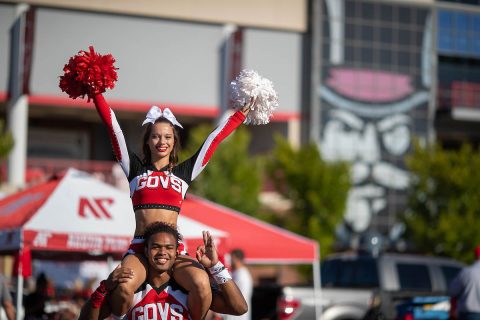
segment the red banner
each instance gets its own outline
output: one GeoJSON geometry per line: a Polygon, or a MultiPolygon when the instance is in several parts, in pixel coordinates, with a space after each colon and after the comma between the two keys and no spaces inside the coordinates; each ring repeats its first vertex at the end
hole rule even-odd
{"type": "Polygon", "coordinates": [[[123,237],[93,234],[65,233],[55,233],[47,231],[24,231],[24,245],[32,248],[32,250],[39,250],[44,249],[50,251],[70,251],[87,252],[89,251],[101,253],[124,253],[128,248],[130,243],[131,237],[123,237]]]}

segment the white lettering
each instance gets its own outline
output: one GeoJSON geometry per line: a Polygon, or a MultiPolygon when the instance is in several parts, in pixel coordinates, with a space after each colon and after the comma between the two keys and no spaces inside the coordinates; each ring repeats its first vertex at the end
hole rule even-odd
{"type": "Polygon", "coordinates": [[[37,247],[47,247],[48,243],[48,239],[52,236],[51,235],[50,233],[43,232],[39,232],[35,237],[33,241],[33,245],[37,247]]]}
{"type": "Polygon", "coordinates": [[[169,178],[167,175],[166,177],[160,176],[161,183],[163,188],[166,189],[168,189],[169,179],[169,178]]]}
{"type": "Polygon", "coordinates": [[[137,186],[136,189],[138,190],[143,189],[146,185],[147,177],[140,177],[137,182],[137,186]]]}
{"type": "Polygon", "coordinates": [[[183,320],[183,307],[179,305],[175,304],[172,304],[170,308],[171,313],[172,317],[172,320],[183,320]]]}
{"type": "Polygon", "coordinates": [[[143,313],[143,307],[141,306],[137,307],[132,311],[132,319],[137,320],[144,320],[143,313]]]}
{"type": "Polygon", "coordinates": [[[163,303],[150,303],[143,306],[135,307],[131,312],[132,320],[183,320],[184,318],[183,313],[185,308],[181,305],[175,304],[170,304],[165,302],[163,303]]]}
{"type": "Polygon", "coordinates": [[[159,184],[159,180],[157,176],[149,176],[147,180],[147,187],[150,188],[157,188],[159,184]]]}
{"type": "Polygon", "coordinates": [[[125,239],[111,238],[108,237],[104,239],[104,242],[105,250],[111,250],[118,251],[128,247],[129,243],[129,241],[125,239]]]}
{"type": "Polygon", "coordinates": [[[73,234],[69,234],[68,237],[67,244],[67,248],[78,249],[101,250],[103,246],[103,237],[76,234],[78,235],[73,234]]]}
{"type": "Polygon", "coordinates": [[[167,320],[168,312],[169,308],[169,304],[167,303],[165,303],[165,307],[164,305],[163,307],[161,303],[158,303],[156,304],[158,308],[158,312],[161,318],[161,320],[167,320]]]}
{"type": "Polygon", "coordinates": [[[172,177],[171,179],[171,183],[172,189],[173,189],[178,192],[181,193],[181,189],[182,189],[181,185],[181,181],[179,179],[172,177]]]}
{"type": "Polygon", "coordinates": [[[144,176],[138,178],[136,186],[136,190],[140,190],[146,187],[152,189],[156,189],[161,185],[162,189],[167,189],[171,188],[178,193],[182,193],[182,180],[173,176],[173,177],[160,175],[161,176],[147,176],[149,177],[144,176]]]}
{"type": "Polygon", "coordinates": [[[148,304],[144,306],[144,320],[157,320],[157,309],[155,305],[156,304],[148,304]]]}

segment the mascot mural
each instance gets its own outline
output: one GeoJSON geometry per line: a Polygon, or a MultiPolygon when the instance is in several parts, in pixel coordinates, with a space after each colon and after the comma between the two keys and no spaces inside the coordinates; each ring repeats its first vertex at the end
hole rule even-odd
{"type": "Polygon", "coordinates": [[[372,230],[385,234],[396,224],[396,215],[406,207],[406,191],[410,178],[404,164],[405,157],[410,151],[413,137],[426,141],[430,126],[429,108],[432,68],[432,35],[430,14],[427,8],[406,6],[392,3],[351,0],[324,0],[322,19],[323,32],[322,43],[322,82],[318,89],[318,94],[321,101],[321,134],[319,146],[325,159],[350,161],[352,168],[352,188],[349,195],[344,221],[341,227],[356,235],[372,230]]]}

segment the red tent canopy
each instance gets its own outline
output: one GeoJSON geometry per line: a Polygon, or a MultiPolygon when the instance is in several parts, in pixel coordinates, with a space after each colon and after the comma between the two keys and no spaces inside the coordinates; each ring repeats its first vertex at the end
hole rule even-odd
{"type": "MultiPolygon", "coordinates": [[[[0,200],[0,252],[15,252],[24,247],[30,249],[34,258],[57,253],[76,252],[78,258],[82,259],[85,254],[94,255],[105,254],[119,256],[125,252],[134,231],[134,215],[129,195],[81,171],[71,169],[62,177],[17,193],[0,200]]],[[[195,196],[188,196],[183,205],[178,222],[180,231],[183,235],[191,252],[201,243],[201,230],[210,230],[216,238],[220,253],[235,248],[240,248],[244,250],[248,263],[265,264],[309,264],[318,260],[318,246],[316,242],[246,215],[234,210],[195,196]]]]}
{"type": "Polygon", "coordinates": [[[317,242],[272,225],[261,221],[239,212],[196,196],[188,195],[186,201],[182,204],[181,214],[196,221],[213,227],[228,233],[227,243],[227,247],[231,249],[238,248],[243,250],[246,258],[246,262],[257,264],[311,264],[319,259],[317,242]]]}
{"type": "MultiPolygon", "coordinates": [[[[87,254],[91,258],[96,256],[109,255],[120,257],[125,253],[133,236],[135,224],[134,214],[128,192],[121,191],[101,181],[86,173],[70,168],[62,177],[19,192],[0,200],[0,252],[9,253],[17,252],[23,248],[31,251],[33,257],[41,257],[52,258],[58,256],[64,257],[71,252],[76,253],[67,258],[85,259],[87,254]]],[[[179,220],[179,228],[190,250],[202,241],[202,230],[210,230],[220,241],[219,249],[225,251],[223,244],[226,236],[224,232],[182,216],[179,220]]]]}
{"type": "MultiPolygon", "coordinates": [[[[19,253],[22,257],[19,261],[23,276],[29,275],[30,267],[30,254],[35,258],[84,259],[108,255],[119,256],[125,252],[133,235],[135,226],[134,215],[129,195],[85,173],[70,168],[63,177],[45,183],[17,193],[0,200],[0,253],[19,253]]],[[[189,196],[183,204],[178,223],[180,231],[184,237],[191,253],[201,241],[201,230],[209,230],[215,236],[220,255],[230,249],[237,248],[243,249],[248,263],[267,264],[312,264],[314,268],[314,279],[319,275],[318,257],[318,244],[311,240],[258,220],[228,208],[194,196],[189,196]]],[[[23,279],[20,275],[17,285],[17,304],[21,305],[23,279]]],[[[319,288],[319,280],[315,279],[315,287],[319,288]]]]}

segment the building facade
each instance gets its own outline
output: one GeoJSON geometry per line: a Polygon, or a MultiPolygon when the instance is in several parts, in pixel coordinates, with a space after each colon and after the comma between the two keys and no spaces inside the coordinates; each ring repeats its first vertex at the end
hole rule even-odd
{"type": "MultiPolygon", "coordinates": [[[[0,110],[5,116],[9,109],[8,93],[15,46],[11,40],[19,15],[27,26],[22,27],[30,36],[25,41],[27,49],[21,58],[28,84],[28,133],[26,146],[29,169],[34,163],[55,159],[94,161],[108,161],[113,159],[106,132],[97,115],[92,103],[82,99],[72,100],[58,88],[59,77],[69,57],[92,46],[102,54],[110,53],[115,57],[119,80],[114,89],[105,94],[123,129],[129,145],[133,148],[139,145],[142,121],[151,105],[171,108],[186,129],[183,134],[185,139],[190,128],[201,123],[214,123],[225,110],[229,92],[225,89],[234,76],[243,68],[253,69],[273,82],[275,89],[280,93],[280,106],[269,126],[250,127],[252,134],[262,136],[252,148],[253,153],[265,152],[273,145],[273,132],[279,132],[296,144],[300,142],[300,127],[302,48],[302,39],[306,26],[305,1],[266,1],[259,6],[253,1],[235,2],[210,0],[199,2],[143,1],[132,6],[132,1],[0,1],[0,110]]],[[[10,122],[9,127],[13,130],[16,124],[10,122]]]]}
{"type": "Polygon", "coordinates": [[[317,142],[324,158],[332,161],[343,160],[351,163],[352,183],[343,224],[339,229],[339,238],[351,243],[361,241],[359,235],[380,234],[387,236],[398,223],[397,216],[405,211],[407,201],[407,191],[411,177],[405,166],[405,158],[411,151],[415,139],[422,145],[436,141],[448,146],[454,146],[466,141],[478,142],[478,130],[474,129],[478,106],[478,48],[478,30],[479,8],[470,4],[427,1],[323,0],[314,4],[312,71],[312,77],[310,138],[317,142]]]}
{"type": "Polygon", "coordinates": [[[120,80],[114,89],[105,95],[115,111],[130,146],[138,146],[144,114],[151,105],[169,106],[187,130],[200,123],[214,123],[226,108],[226,85],[239,68],[249,68],[272,80],[279,95],[280,106],[270,125],[248,128],[254,135],[261,136],[251,148],[254,153],[268,152],[273,146],[273,134],[278,131],[296,145],[308,141],[316,141],[324,158],[332,161],[343,160],[352,163],[352,188],[340,234],[363,234],[372,231],[388,234],[397,222],[397,216],[406,208],[406,189],[411,178],[405,167],[405,158],[411,151],[414,138],[423,144],[438,141],[448,147],[456,147],[466,140],[478,145],[480,134],[476,127],[479,119],[480,53],[480,8],[477,1],[386,0],[296,0],[228,1],[222,0],[188,1],[146,0],[139,2],[111,0],[99,1],[32,0],[28,1],[0,1],[0,113],[8,114],[8,91],[12,60],[12,34],[19,11],[27,5],[30,10],[30,50],[27,56],[28,112],[27,159],[30,168],[43,163],[43,168],[63,166],[78,161],[110,174],[112,155],[107,133],[90,102],[69,99],[58,87],[58,80],[69,57],[92,44],[98,52],[114,54],[120,80]]]}

